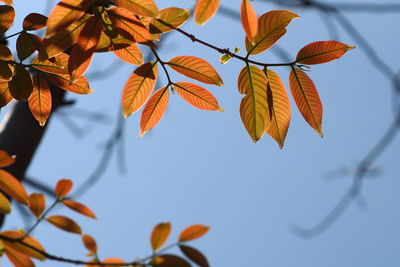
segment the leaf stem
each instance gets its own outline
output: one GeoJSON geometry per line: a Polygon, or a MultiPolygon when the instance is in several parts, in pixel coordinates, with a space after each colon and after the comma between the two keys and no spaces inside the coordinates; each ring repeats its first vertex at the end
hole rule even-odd
{"type": "Polygon", "coordinates": [[[47,215],[60,201],[61,200],[57,198],[49,208],[40,216],[32,227],[26,232],[24,237],[29,236],[29,235],[39,224],[39,223],[43,221],[47,215]]]}
{"type": "Polygon", "coordinates": [[[24,30],[21,31],[16,33],[15,33],[5,37],[1,38],[2,40],[6,40],[7,39],[15,36],[20,34],[24,32],[24,30]]]}
{"type": "Polygon", "coordinates": [[[156,51],[152,46],[151,49],[152,52],[155,56],[157,60],[161,65],[166,75],[168,82],[168,83],[167,87],[172,84],[173,84],[173,83],[168,72],[168,71],[165,66],[167,64],[162,60],[161,59],[156,51]]]}

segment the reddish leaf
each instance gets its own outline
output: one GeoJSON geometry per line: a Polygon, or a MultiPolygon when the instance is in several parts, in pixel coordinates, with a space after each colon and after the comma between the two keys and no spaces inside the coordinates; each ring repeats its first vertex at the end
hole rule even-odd
{"type": "Polygon", "coordinates": [[[5,249],[5,253],[7,257],[14,266],[15,267],[35,267],[34,263],[33,262],[30,257],[18,251],[11,248],[12,247],[7,247],[7,249],[5,249]]]}
{"type": "Polygon", "coordinates": [[[168,104],[169,94],[168,87],[165,87],[158,90],[151,96],[149,100],[146,104],[143,110],[140,121],[140,136],[143,136],[147,132],[157,125],[165,113],[168,104]]]}
{"type": "Polygon", "coordinates": [[[9,5],[13,5],[13,0],[0,0],[0,2],[2,2],[9,5]]]}
{"type": "Polygon", "coordinates": [[[179,82],[174,84],[174,88],[177,93],[184,99],[189,103],[198,108],[204,110],[209,110],[224,111],[219,105],[215,97],[207,90],[195,84],[187,82],[179,82]]]}
{"type": "Polygon", "coordinates": [[[58,181],[55,188],[55,194],[59,199],[63,198],[69,193],[73,186],[73,182],[69,179],[62,179],[58,181]]]}
{"type": "Polygon", "coordinates": [[[184,259],[178,256],[169,254],[162,254],[164,255],[157,256],[154,263],[152,264],[153,266],[162,267],[191,267],[190,263],[188,262],[184,259]]]}
{"type": "Polygon", "coordinates": [[[11,6],[4,5],[0,6],[0,35],[2,35],[10,28],[14,21],[15,15],[15,11],[13,7],[11,6]]]}
{"type": "Polygon", "coordinates": [[[149,26],[150,32],[154,34],[163,33],[171,31],[175,28],[179,28],[181,26],[189,19],[190,15],[190,11],[187,9],[183,9],[174,7],[170,7],[170,8],[161,9],[159,18],[156,19],[152,19],[149,26]]]}
{"type": "Polygon", "coordinates": [[[179,237],[179,242],[185,242],[193,240],[199,238],[207,233],[210,228],[211,227],[197,224],[188,227],[182,231],[179,237]]]}
{"type": "Polygon", "coordinates": [[[8,81],[6,81],[0,80],[0,108],[6,106],[13,98],[9,90],[9,88],[8,81]]]}
{"type": "MultiPolygon", "coordinates": [[[[104,264],[111,263],[109,264],[116,263],[121,264],[125,263],[124,260],[123,260],[119,258],[108,258],[104,260],[103,259],[102,264],[104,264]]],[[[115,265],[102,265],[102,267],[115,267],[115,265]]]]}
{"type": "Polygon", "coordinates": [[[136,65],[140,65],[144,64],[142,54],[138,46],[134,43],[132,43],[132,44],[128,46],[124,45],[116,45],[113,51],[113,52],[117,57],[126,62],[132,64],[136,65]]]}
{"type": "Polygon", "coordinates": [[[137,68],[131,75],[127,81],[124,87],[122,95],[122,106],[123,114],[125,118],[129,116],[133,113],[140,109],[149,97],[151,93],[154,88],[157,78],[158,72],[158,67],[156,62],[148,62],[137,68]]]}
{"type": "Polygon", "coordinates": [[[47,19],[47,17],[41,14],[35,13],[30,13],[24,18],[23,23],[23,29],[27,31],[37,30],[46,27],[47,19]]]}
{"type": "Polygon", "coordinates": [[[322,118],[323,108],[320,100],[319,95],[314,84],[310,78],[301,69],[293,68],[290,74],[289,81],[291,91],[293,97],[300,112],[308,123],[321,137],[323,136],[322,129],[322,118]]]}
{"type": "Polygon", "coordinates": [[[85,234],[86,235],[82,235],[82,241],[87,250],[89,250],[91,253],[96,254],[97,252],[97,245],[95,240],[92,236],[85,234]]]}
{"type": "Polygon", "coordinates": [[[241,7],[241,22],[243,27],[246,34],[247,39],[252,43],[254,42],[255,37],[257,33],[258,23],[258,21],[256,13],[254,9],[248,0],[242,0],[241,7]]]}
{"type": "Polygon", "coordinates": [[[42,76],[37,73],[33,79],[33,90],[28,100],[29,107],[33,116],[39,122],[40,126],[44,126],[50,114],[52,106],[52,100],[50,90],[46,80],[42,76]]]}
{"type": "Polygon", "coordinates": [[[35,35],[23,32],[18,36],[16,45],[18,58],[22,61],[29,57],[30,56],[36,51],[40,49],[41,43],[41,38],[35,35]]]}
{"type": "Polygon", "coordinates": [[[153,0],[114,0],[114,3],[118,6],[122,7],[129,10],[135,14],[137,15],[144,16],[153,17],[157,17],[159,14],[158,8],[153,0]]]}
{"type": "Polygon", "coordinates": [[[67,232],[78,234],[81,234],[82,232],[80,227],[76,222],[69,218],[64,216],[59,215],[55,215],[47,218],[46,219],[47,221],[56,227],[67,232]]]}
{"type": "Polygon", "coordinates": [[[154,228],[151,234],[151,244],[153,251],[155,251],[162,247],[166,241],[171,231],[171,225],[168,221],[167,223],[161,223],[154,227],[154,228]]]}
{"type": "Polygon", "coordinates": [[[14,75],[11,81],[9,81],[9,89],[11,94],[14,98],[18,100],[27,101],[30,96],[33,89],[33,84],[32,79],[30,74],[23,66],[19,65],[17,65],[16,67],[15,65],[14,75]]]}
{"type": "Polygon", "coordinates": [[[4,170],[0,169],[0,189],[15,200],[20,203],[25,204],[23,205],[28,205],[29,202],[27,193],[25,189],[21,183],[12,175],[4,170]]]}
{"type": "Polygon", "coordinates": [[[201,82],[208,84],[214,84],[219,86],[223,86],[223,82],[215,69],[206,61],[200,58],[192,56],[178,56],[169,60],[167,63],[171,68],[180,73],[190,78],[195,79],[201,82]]]}
{"type": "Polygon", "coordinates": [[[15,156],[10,156],[7,151],[1,150],[0,151],[0,168],[5,167],[11,165],[15,162],[15,156]]]}
{"type": "Polygon", "coordinates": [[[45,198],[44,194],[34,193],[29,196],[29,208],[34,215],[38,218],[40,217],[45,209],[45,198]]]}
{"type": "Polygon", "coordinates": [[[96,217],[92,210],[83,204],[72,200],[64,200],[61,202],[69,208],[83,215],[96,219],[96,217]]]}
{"type": "Polygon", "coordinates": [[[339,58],[345,54],[349,50],[356,48],[353,46],[349,46],[343,43],[335,41],[320,41],[318,42],[314,42],[307,45],[301,49],[298,53],[296,58],[296,62],[309,65],[325,63],[339,58]]]}
{"type": "Polygon", "coordinates": [[[24,255],[35,258],[41,260],[46,260],[46,256],[42,255],[44,254],[37,251],[38,250],[44,252],[46,252],[44,248],[37,240],[30,236],[25,236],[25,233],[23,233],[19,231],[3,231],[5,232],[0,232],[0,235],[11,239],[18,240],[20,240],[18,242],[14,242],[8,241],[4,239],[2,240],[5,246],[5,249],[8,250],[12,249],[24,254],[24,255]],[[29,247],[32,247],[36,249],[37,250],[35,250],[29,247]]]}
{"type": "Polygon", "coordinates": [[[195,22],[200,25],[203,25],[210,19],[215,15],[218,10],[220,2],[220,0],[197,0],[196,5],[194,11],[195,22]]]}
{"type": "Polygon", "coordinates": [[[11,211],[11,206],[9,201],[5,195],[0,192],[0,213],[3,214],[9,214],[11,211]]]}
{"type": "Polygon", "coordinates": [[[199,266],[202,267],[209,267],[209,264],[207,259],[201,252],[194,248],[189,246],[183,245],[181,245],[179,246],[184,255],[187,257],[199,266]]]}

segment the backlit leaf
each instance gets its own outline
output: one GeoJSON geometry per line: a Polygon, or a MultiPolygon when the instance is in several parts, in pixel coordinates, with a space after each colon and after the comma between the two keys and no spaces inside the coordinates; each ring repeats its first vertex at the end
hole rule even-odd
{"type": "Polygon", "coordinates": [[[149,97],[155,85],[157,79],[158,71],[157,62],[148,62],[137,68],[131,75],[128,79],[124,87],[122,95],[122,104],[123,114],[125,118],[140,109],[149,97]]]}
{"type": "Polygon", "coordinates": [[[157,264],[153,264],[154,266],[161,267],[191,267],[191,264],[184,259],[178,256],[170,254],[164,254],[156,257],[157,264]]]}
{"type": "Polygon", "coordinates": [[[271,118],[267,133],[278,142],[280,148],[283,147],[286,136],[290,122],[291,116],[291,111],[289,99],[282,81],[276,73],[271,70],[267,70],[268,87],[267,88],[267,101],[269,104],[271,118]]]}
{"type": "Polygon", "coordinates": [[[0,80],[0,108],[6,106],[13,98],[10,92],[9,93],[8,85],[8,81],[6,81],[0,80]]]}
{"type": "Polygon", "coordinates": [[[34,193],[29,196],[29,208],[34,215],[38,218],[40,217],[45,209],[45,198],[44,194],[36,193],[34,193]]]}
{"type": "Polygon", "coordinates": [[[10,28],[13,23],[15,16],[15,11],[13,7],[11,6],[6,5],[2,5],[1,7],[0,5],[0,35],[2,35],[10,28]]]}
{"type": "Polygon", "coordinates": [[[240,113],[243,124],[254,142],[257,142],[264,134],[269,125],[270,117],[270,113],[267,98],[267,79],[264,73],[258,68],[252,65],[248,65],[241,70],[238,79],[238,88],[240,93],[246,95],[242,100],[240,106],[240,113]]]}
{"type": "Polygon", "coordinates": [[[92,236],[85,234],[86,235],[82,235],[82,241],[84,245],[86,248],[87,249],[94,254],[98,253],[97,252],[97,245],[95,240],[92,236]]]}
{"type": "Polygon", "coordinates": [[[22,66],[20,65],[16,65],[18,66],[15,66],[14,76],[13,76],[11,81],[9,81],[9,89],[11,94],[14,98],[18,100],[27,101],[30,96],[33,89],[33,85],[31,76],[29,72],[22,66]]]}
{"type": "Polygon", "coordinates": [[[253,55],[258,54],[268,49],[280,39],[286,32],[286,27],[293,19],[298,18],[298,15],[290,11],[286,10],[276,10],[265,13],[258,20],[258,26],[257,33],[254,39],[254,43],[246,39],[246,48],[249,55],[253,55]]]}
{"type": "Polygon", "coordinates": [[[179,247],[185,256],[187,257],[199,266],[202,267],[209,267],[209,264],[207,259],[201,252],[194,248],[189,246],[184,245],[180,245],[179,247]]]}
{"type": "Polygon", "coordinates": [[[5,195],[0,192],[0,213],[3,214],[9,214],[11,211],[11,206],[9,201],[5,195]]]}
{"type": "Polygon", "coordinates": [[[0,60],[5,61],[12,61],[13,59],[12,53],[8,47],[4,45],[0,45],[0,60]]]}
{"type": "MultiPolygon", "coordinates": [[[[102,264],[109,264],[107,263],[111,264],[113,263],[118,264],[116,263],[120,264],[126,263],[123,261],[125,260],[123,260],[119,258],[107,258],[102,261],[102,264]]],[[[102,267],[113,267],[116,265],[102,265],[102,267]]]]}
{"type": "Polygon", "coordinates": [[[13,72],[11,68],[9,63],[5,62],[0,62],[0,81],[6,81],[7,83],[7,89],[8,87],[8,81],[12,80],[13,72]]]}
{"type": "Polygon", "coordinates": [[[37,73],[33,79],[33,90],[28,100],[29,107],[33,116],[39,122],[40,126],[44,126],[50,114],[52,106],[52,100],[50,90],[47,82],[42,75],[40,75],[37,73]]]}
{"type": "Polygon", "coordinates": [[[13,5],[13,0],[0,0],[0,2],[2,2],[9,5],[13,5]]]}
{"type": "Polygon", "coordinates": [[[46,219],[47,221],[56,227],[67,232],[78,234],[81,234],[82,232],[80,227],[76,222],[69,218],[64,216],[59,215],[55,215],[47,218],[46,219]]]}
{"type": "Polygon", "coordinates": [[[152,0],[114,0],[114,3],[118,6],[122,7],[132,12],[137,15],[144,16],[152,17],[156,17],[159,15],[159,11],[154,1],[152,0]]]}
{"type": "Polygon", "coordinates": [[[194,11],[195,22],[200,25],[203,25],[210,19],[215,15],[218,10],[220,2],[220,0],[197,0],[196,5],[194,11]]]}
{"type": "Polygon", "coordinates": [[[201,224],[197,224],[188,227],[181,232],[179,237],[179,241],[181,242],[185,242],[193,240],[199,238],[207,233],[210,228],[209,226],[199,225],[201,224]]]}
{"type": "Polygon", "coordinates": [[[15,267],[35,267],[34,263],[33,262],[30,257],[18,251],[11,248],[12,247],[7,247],[7,250],[6,248],[5,253],[7,257],[14,266],[15,267]]]}
{"type": "Polygon", "coordinates": [[[83,76],[79,78],[71,84],[69,83],[70,79],[70,75],[58,74],[46,74],[47,79],[52,83],[57,86],[67,91],[72,92],[78,94],[91,94],[93,91],[89,86],[87,79],[83,76]]]}
{"type": "Polygon", "coordinates": [[[18,58],[23,61],[24,60],[30,56],[36,51],[40,49],[41,43],[41,38],[35,35],[23,32],[18,36],[16,45],[18,58]]]}
{"type": "Polygon", "coordinates": [[[47,17],[41,14],[35,13],[30,13],[24,18],[23,23],[23,29],[27,31],[37,30],[46,27],[47,19],[47,17]]]}
{"type": "Polygon", "coordinates": [[[19,242],[14,242],[8,241],[4,239],[2,240],[5,246],[5,250],[10,249],[15,250],[27,256],[35,258],[40,260],[44,260],[47,258],[43,254],[35,250],[43,251],[44,252],[46,251],[42,245],[34,238],[30,236],[25,236],[25,233],[24,233],[20,231],[3,231],[5,232],[0,232],[0,235],[7,237],[11,239],[20,240],[19,242]],[[36,250],[24,245],[24,244],[28,245],[36,249],[36,250]]]}
{"type": "Polygon", "coordinates": [[[154,228],[151,234],[151,238],[150,240],[153,251],[155,251],[162,247],[166,241],[171,231],[171,225],[168,221],[167,223],[161,223],[154,227],[154,228]]]}
{"type": "Polygon", "coordinates": [[[325,63],[339,58],[343,55],[349,50],[356,48],[353,46],[349,46],[343,43],[335,41],[317,41],[319,42],[314,42],[307,45],[302,48],[298,53],[296,58],[296,62],[309,65],[325,63]]]}
{"type": "Polygon", "coordinates": [[[55,195],[60,199],[65,197],[69,193],[73,186],[73,182],[69,179],[60,179],[57,183],[55,187],[55,195]]]}
{"type": "Polygon", "coordinates": [[[134,41],[127,39],[118,33],[117,32],[116,37],[107,35],[104,31],[103,31],[100,36],[99,42],[98,43],[95,49],[95,52],[105,52],[112,51],[128,47],[134,43],[134,41]]]}
{"type": "Polygon", "coordinates": [[[12,175],[9,173],[5,171],[0,169],[0,189],[15,200],[20,203],[26,205],[28,205],[29,202],[27,193],[25,189],[21,183],[12,175]]]}
{"type": "Polygon", "coordinates": [[[114,48],[113,52],[117,57],[126,62],[131,64],[138,65],[142,65],[143,63],[143,57],[141,52],[138,46],[134,43],[132,43],[132,44],[128,46],[124,45],[115,45],[115,50],[114,48]]]}
{"type": "Polygon", "coordinates": [[[85,205],[79,202],[78,202],[71,200],[65,199],[67,200],[63,200],[62,203],[69,208],[83,215],[87,216],[91,218],[96,219],[94,212],[85,205]]]}
{"type": "Polygon", "coordinates": [[[61,0],[53,9],[49,15],[47,22],[46,39],[57,33],[64,30],[73,23],[83,16],[86,10],[92,2],[92,0],[61,0]]]}
{"type": "Polygon", "coordinates": [[[44,72],[55,74],[64,74],[69,75],[66,67],[60,64],[57,63],[59,62],[54,62],[54,63],[46,59],[47,60],[40,61],[39,58],[36,58],[32,61],[31,66],[34,68],[44,72]]]}
{"type": "Polygon", "coordinates": [[[11,165],[15,162],[15,157],[9,155],[7,151],[1,150],[0,151],[0,168],[5,167],[11,165]]]}
{"type": "Polygon", "coordinates": [[[290,74],[289,81],[291,92],[293,97],[300,112],[311,127],[322,137],[322,118],[323,108],[320,99],[319,95],[314,84],[310,78],[301,70],[297,68],[293,68],[290,74]]]}
{"type": "Polygon", "coordinates": [[[168,87],[164,87],[156,91],[150,98],[146,104],[143,110],[140,121],[140,136],[142,136],[147,132],[157,125],[165,113],[168,104],[169,94],[168,87]]]}
{"type": "Polygon", "coordinates": [[[174,88],[177,93],[184,99],[189,103],[198,108],[204,110],[211,110],[224,111],[219,105],[215,97],[207,90],[195,84],[187,82],[179,82],[174,84],[174,88]]]}
{"type": "Polygon", "coordinates": [[[192,56],[178,56],[169,60],[167,63],[171,68],[180,73],[190,78],[195,79],[201,82],[208,84],[214,84],[219,86],[223,86],[223,82],[221,78],[215,69],[206,61],[200,58],[192,56]]]}
{"type": "Polygon", "coordinates": [[[150,28],[150,33],[156,34],[159,33],[163,33],[171,31],[175,28],[179,28],[181,26],[189,19],[190,15],[190,13],[188,9],[184,9],[173,7],[168,7],[170,8],[161,9],[159,18],[151,20],[149,28],[150,28]],[[162,22],[159,21],[161,20],[162,22]]]}
{"type": "Polygon", "coordinates": [[[243,27],[246,34],[247,39],[251,42],[253,42],[257,33],[258,23],[258,21],[256,13],[249,0],[242,0],[241,7],[241,22],[243,27]]]}

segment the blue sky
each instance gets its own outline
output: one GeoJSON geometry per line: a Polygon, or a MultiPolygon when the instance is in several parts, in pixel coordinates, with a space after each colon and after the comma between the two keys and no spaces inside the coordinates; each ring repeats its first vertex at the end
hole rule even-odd
{"type": "MultiPolygon", "coordinates": [[[[292,104],[292,120],[284,148],[280,150],[275,142],[267,136],[254,145],[242,125],[238,112],[241,96],[237,91],[236,78],[243,64],[234,60],[225,65],[218,63],[219,54],[174,33],[167,40],[158,53],[165,60],[180,55],[194,55],[205,59],[215,66],[225,83],[224,87],[206,86],[218,99],[225,112],[209,112],[197,110],[175,95],[171,96],[167,113],[157,127],[143,138],[139,137],[139,114],[135,114],[126,120],[124,147],[126,155],[126,174],[120,175],[114,154],[109,166],[98,182],[79,200],[91,207],[98,217],[97,222],[58,208],[53,214],[67,214],[79,222],[85,232],[94,236],[98,242],[101,257],[119,257],[129,260],[150,255],[149,236],[153,226],[160,222],[170,221],[173,226],[171,242],[177,239],[180,230],[194,223],[209,224],[212,228],[207,236],[191,243],[207,256],[212,266],[268,266],[281,267],[302,266],[347,267],[398,266],[400,262],[398,250],[400,243],[400,217],[397,213],[399,200],[398,160],[399,137],[395,140],[375,164],[382,174],[376,179],[367,179],[362,194],[368,205],[361,209],[354,203],[333,227],[314,239],[301,239],[290,230],[293,225],[312,226],[322,218],[338,201],[351,184],[349,175],[329,180],[326,174],[344,167],[353,168],[384,133],[393,118],[391,83],[372,65],[352,36],[339,29],[340,41],[358,46],[339,60],[312,68],[309,74],[318,88],[324,107],[323,128],[325,137],[321,139],[306,123],[292,104]]],[[[74,136],[57,115],[53,119],[28,174],[52,186],[59,178],[72,178],[78,186],[90,175],[100,159],[104,143],[111,133],[119,116],[119,102],[123,85],[135,67],[121,62],[122,66],[117,71],[90,81],[95,94],[87,96],[68,95],[77,101],[76,108],[100,112],[108,118],[104,123],[87,122],[80,115],[71,117],[86,132],[78,137],[74,136]]],[[[376,50],[380,57],[395,70],[398,66],[398,48],[400,44],[398,22],[398,14],[345,13],[376,50]]],[[[302,17],[293,21],[288,28],[288,33],[277,43],[294,57],[300,48],[313,41],[331,39],[319,13],[302,9],[292,9],[302,17]]],[[[239,21],[218,15],[203,27],[198,27],[190,20],[183,28],[199,38],[223,47],[241,47],[244,54],[243,33],[239,21]]],[[[65,233],[43,223],[34,234],[51,253],[81,259],[86,252],[78,236],[65,233]]],[[[17,22],[30,12],[43,12],[45,1],[33,4],[16,0],[17,22]]],[[[114,61],[113,56],[96,55],[93,65],[95,70],[104,69],[114,61]]],[[[192,1],[166,1],[157,1],[160,7],[175,6],[191,8],[192,1]]],[[[259,15],[279,7],[257,0],[254,5],[259,15]]],[[[22,225],[19,215],[15,214],[7,219],[6,228],[16,228],[22,225]]],[[[272,52],[266,52],[256,59],[268,62],[283,62],[272,52]]],[[[239,10],[240,0],[221,0],[223,6],[239,10]]],[[[287,85],[288,68],[275,69],[287,85]]],[[[60,263],[47,262],[37,266],[68,266],[60,263]]],[[[182,76],[173,74],[174,81],[189,81],[182,76]]],[[[166,82],[165,76],[160,72],[161,84],[166,82]]],[[[18,23],[9,33],[19,31],[18,23]]]]}

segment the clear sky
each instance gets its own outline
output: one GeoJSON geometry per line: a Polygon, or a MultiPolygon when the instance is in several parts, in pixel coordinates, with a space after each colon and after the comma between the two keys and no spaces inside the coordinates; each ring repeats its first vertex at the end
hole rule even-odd
{"type": "MultiPolygon", "coordinates": [[[[53,214],[67,214],[80,223],[84,232],[93,235],[98,242],[101,257],[119,257],[129,260],[150,255],[149,236],[153,226],[160,222],[170,221],[173,226],[171,243],[184,227],[196,223],[209,225],[213,228],[205,237],[191,243],[207,256],[212,266],[229,267],[250,266],[293,267],[353,267],[400,266],[400,257],[399,174],[398,157],[399,141],[398,137],[375,164],[381,175],[366,180],[362,195],[366,202],[362,209],[354,203],[333,226],[321,235],[312,239],[302,239],[291,232],[292,225],[312,226],[325,216],[339,200],[351,184],[350,176],[326,175],[346,167],[351,171],[383,134],[393,118],[392,91],[390,83],[369,60],[358,43],[336,23],[339,40],[358,47],[339,60],[312,68],[309,74],[318,88],[324,107],[323,128],[325,137],[321,139],[306,123],[293,105],[292,120],[284,148],[280,150],[277,144],[267,136],[254,145],[242,125],[238,112],[241,96],[238,92],[236,78],[243,64],[234,60],[225,65],[219,63],[219,54],[174,33],[169,36],[158,53],[166,60],[178,55],[194,55],[205,59],[215,66],[225,83],[224,87],[206,86],[218,99],[225,112],[209,112],[197,110],[175,95],[171,95],[167,113],[157,127],[143,138],[139,137],[139,114],[132,115],[125,123],[125,139],[123,145],[125,151],[126,174],[118,173],[118,158],[113,153],[109,166],[96,184],[79,200],[91,207],[99,219],[95,221],[62,209],[57,209],[53,214]]],[[[82,184],[96,167],[102,154],[105,142],[112,132],[120,116],[119,107],[121,91],[126,80],[135,67],[121,62],[117,70],[90,81],[95,94],[87,96],[68,95],[70,99],[77,99],[77,106],[65,110],[83,131],[76,137],[66,125],[62,115],[54,116],[28,174],[52,186],[58,179],[66,177],[74,180],[77,185],[82,184]],[[100,123],[84,120],[81,109],[103,113],[108,119],[100,123]]],[[[344,13],[371,44],[382,59],[396,71],[399,63],[400,30],[398,26],[398,14],[344,13]]],[[[314,41],[332,39],[324,20],[333,19],[314,11],[292,9],[302,17],[293,21],[288,28],[288,33],[278,42],[279,46],[289,52],[292,58],[302,46],[314,41]]],[[[238,21],[219,14],[202,28],[189,21],[183,28],[199,38],[223,47],[241,47],[244,55],[243,31],[238,21]]],[[[83,259],[86,252],[78,236],[62,232],[44,223],[33,233],[52,254],[83,259]]],[[[46,1],[28,1],[16,0],[17,22],[30,12],[43,12],[46,1]]],[[[115,60],[113,56],[96,55],[93,64],[94,71],[106,68],[115,60]]],[[[160,7],[175,6],[191,8],[193,1],[157,0],[160,7]]],[[[282,8],[260,0],[253,3],[259,15],[269,10],[282,8]]],[[[15,228],[23,225],[16,211],[7,221],[5,228],[15,228]]],[[[283,62],[271,51],[258,56],[259,60],[270,62],[283,62]]],[[[240,0],[221,0],[221,6],[239,10],[240,0]]],[[[277,71],[287,85],[288,69],[278,67],[277,71]]],[[[48,262],[37,266],[69,266],[60,263],[48,262]]],[[[185,77],[173,74],[174,81],[189,81],[185,77]]],[[[167,82],[162,72],[159,87],[167,82]]],[[[9,33],[17,32],[21,27],[18,23],[9,33]]]]}

